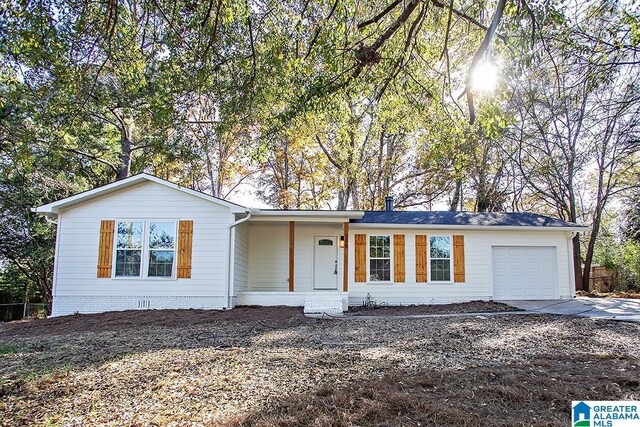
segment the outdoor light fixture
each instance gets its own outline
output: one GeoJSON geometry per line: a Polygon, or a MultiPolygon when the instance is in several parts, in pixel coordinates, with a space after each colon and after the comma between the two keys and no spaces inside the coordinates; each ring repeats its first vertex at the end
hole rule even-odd
{"type": "Polygon", "coordinates": [[[340,240],[339,244],[340,248],[344,248],[345,241],[344,236],[340,236],[340,240]]]}

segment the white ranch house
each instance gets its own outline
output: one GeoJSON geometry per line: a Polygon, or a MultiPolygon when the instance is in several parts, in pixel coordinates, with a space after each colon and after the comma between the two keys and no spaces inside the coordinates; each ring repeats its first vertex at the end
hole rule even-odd
{"type": "Polygon", "coordinates": [[[52,316],[120,310],[181,308],[228,309],[238,305],[278,305],[305,306],[306,312],[341,312],[368,299],[385,304],[421,304],[461,302],[475,300],[555,299],[574,297],[572,236],[585,228],[545,216],[523,213],[405,212],[389,210],[380,212],[273,210],[251,209],[168,182],[145,173],[33,209],[57,222],[52,316]]]}

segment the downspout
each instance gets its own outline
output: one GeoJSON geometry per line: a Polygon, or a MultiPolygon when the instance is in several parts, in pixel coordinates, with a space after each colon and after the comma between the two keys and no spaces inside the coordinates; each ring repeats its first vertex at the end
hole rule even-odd
{"type": "Polygon", "coordinates": [[[227,272],[226,276],[227,280],[225,292],[226,308],[232,308],[232,300],[231,289],[233,281],[232,270],[232,266],[235,262],[235,235],[234,231],[236,226],[250,219],[252,215],[252,211],[253,210],[249,209],[244,212],[248,215],[228,225],[228,235],[229,239],[228,250],[229,257],[227,267],[227,272]]]}

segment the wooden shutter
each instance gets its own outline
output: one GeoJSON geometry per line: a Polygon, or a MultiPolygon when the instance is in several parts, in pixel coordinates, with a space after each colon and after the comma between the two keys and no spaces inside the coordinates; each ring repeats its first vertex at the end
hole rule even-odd
{"type": "Polygon", "coordinates": [[[367,272],[366,263],[367,240],[365,234],[355,234],[355,257],[354,255],[355,282],[366,282],[366,270],[367,272]]]}
{"type": "Polygon", "coordinates": [[[405,282],[405,235],[400,234],[396,234],[393,236],[394,254],[394,282],[405,282]]]}
{"type": "Polygon", "coordinates": [[[427,281],[427,236],[425,235],[416,235],[415,238],[416,262],[416,283],[426,283],[427,281]]]}
{"type": "Polygon", "coordinates": [[[97,268],[97,278],[110,278],[112,272],[113,250],[114,239],[115,221],[113,220],[102,220],[100,224],[100,231],[99,246],[97,268]]]}
{"type": "Polygon", "coordinates": [[[465,282],[465,266],[464,243],[464,235],[453,235],[453,253],[454,275],[454,282],[458,283],[465,282]]]}
{"type": "Polygon", "coordinates": [[[193,221],[179,221],[178,234],[178,249],[177,272],[177,278],[191,278],[192,251],[193,231],[193,221]]]}

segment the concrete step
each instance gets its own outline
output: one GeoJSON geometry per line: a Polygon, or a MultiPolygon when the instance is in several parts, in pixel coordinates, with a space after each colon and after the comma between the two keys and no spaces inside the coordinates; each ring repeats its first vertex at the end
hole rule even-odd
{"type": "Polygon", "coordinates": [[[326,298],[324,299],[314,299],[306,300],[304,306],[304,314],[321,314],[325,313],[331,315],[343,315],[343,304],[341,298],[326,298]]]}

